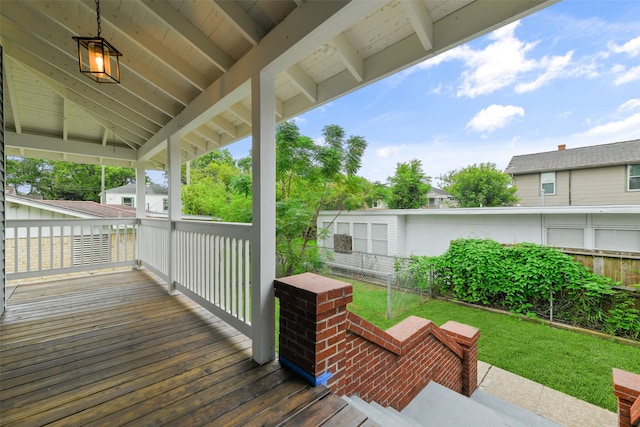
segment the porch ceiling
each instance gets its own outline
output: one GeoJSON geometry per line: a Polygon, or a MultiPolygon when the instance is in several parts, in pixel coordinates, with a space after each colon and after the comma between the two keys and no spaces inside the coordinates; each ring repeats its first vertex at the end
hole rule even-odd
{"type": "Polygon", "coordinates": [[[0,39],[5,55],[4,91],[7,155],[134,167],[136,161],[145,161],[147,169],[165,169],[167,138],[173,134],[181,136],[182,162],[227,145],[251,134],[250,78],[260,69],[268,69],[276,78],[276,121],[288,119],[531,13],[558,0],[205,0],[101,0],[102,35],[121,51],[121,85],[96,84],[78,72],[76,45],[71,36],[92,36],[97,32],[94,0],[0,0],[0,39]]]}

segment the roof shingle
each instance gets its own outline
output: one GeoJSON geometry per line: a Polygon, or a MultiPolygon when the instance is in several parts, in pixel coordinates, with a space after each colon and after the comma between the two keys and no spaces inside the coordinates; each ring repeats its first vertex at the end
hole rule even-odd
{"type": "Polygon", "coordinates": [[[506,173],[515,175],[519,174],[552,171],[601,167],[634,163],[640,163],[640,139],[636,140],[569,149],[524,155],[514,156],[505,170],[506,173]]]}

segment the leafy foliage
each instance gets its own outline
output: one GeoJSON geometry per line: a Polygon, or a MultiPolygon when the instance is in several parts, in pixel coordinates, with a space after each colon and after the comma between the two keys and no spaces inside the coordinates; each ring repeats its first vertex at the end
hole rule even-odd
{"type": "Polygon", "coordinates": [[[414,277],[421,286],[428,286],[429,276],[433,277],[434,285],[439,291],[466,302],[495,307],[529,315],[549,317],[553,305],[553,318],[584,327],[602,330],[614,334],[635,338],[640,337],[640,315],[626,295],[612,288],[615,284],[611,279],[593,274],[571,257],[555,249],[531,243],[525,243],[506,247],[492,240],[460,239],[452,242],[448,251],[438,257],[413,257],[405,263],[399,263],[395,268],[403,274],[414,277]]]}
{"type": "MultiPolygon", "coordinates": [[[[9,157],[6,164],[7,170],[7,184],[15,186],[17,194],[38,195],[48,200],[71,200],[100,201],[102,166],[98,165],[79,164],[68,162],[24,158],[15,158],[9,157]]],[[[105,188],[109,189],[135,182],[135,169],[107,166],[105,170],[105,188]]]]}
{"type": "Polygon", "coordinates": [[[517,203],[518,199],[516,196],[517,188],[513,185],[511,177],[507,174],[497,170],[495,163],[479,163],[457,170],[450,171],[446,174],[438,177],[445,191],[452,195],[460,207],[488,207],[511,206],[517,203]]]}
{"type": "Polygon", "coordinates": [[[430,179],[423,171],[421,161],[416,158],[406,163],[398,163],[396,168],[395,175],[388,178],[390,185],[388,204],[389,208],[394,209],[417,209],[428,203],[428,192],[431,190],[430,179]]]}

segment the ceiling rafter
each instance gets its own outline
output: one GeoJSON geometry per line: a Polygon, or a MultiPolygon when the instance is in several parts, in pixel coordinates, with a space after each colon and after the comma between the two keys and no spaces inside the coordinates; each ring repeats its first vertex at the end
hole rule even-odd
{"type": "Polygon", "coordinates": [[[237,138],[237,130],[235,126],[227,120],[219,116],[217,116],[211,119],[211,123],[217,127],[222,131],[227,134],[233,138],[237,138]]]}
{"type": "Polygon", "coordinates": [[[364,79],[364,63],[351,44],[344,33],[341,33],[331,41],[332,45],[336,48],[336,52],[342,63],[346,66],[357,82],[362,82],[364,79]]]}
{"type": "Polygon", "coordinates": [[[409,0],[402,0],[403,5],[414,30],[420,41],[425,51],[429,51],[433,48],[434,24],[423,1],[409,0]]]}
{"type": "Polygon", "coordinates": [[[246,124],[250,126],[252,125],[251,118],[251,111],[247,108],[240,102],[229,107],[229,111],[238,117],[246,124]]]}
{"type": "MultiPolygon", "coordinates": [[[[101,7],[102,13],[101,17],[103,22],[108,22],[131,42],[135,43],[169,68],[199,90],[203,90],[211,83],[211,79],[192,67],[185,61],[176,61],[176,54],[169,51],[160,45],[160,42],[129,19],[109,2],[105,2],[101,7]]],[[[95,1],[83,0],[86,7],[95,7],[95,1]]]]}
{"type": "Polygon", "coordinates": [[[63,102],[63,110],[62,137],[63,141],[68,139],[68,133],[69,111],[69,102],[66,98],[62,98],[63,102]]]}
{"type": "Polygon", "coordinates": [[[291,82],[293,84],[312,102],[316,102],[317,98],[317,84],[299,65],[295,64],[284,71],[284,72],[291,82]]]}
{"type": "Polygon", "coordinates": [[[199,135],[217,146],[219,146],[222,142],[222,138],[220,134],[208,124],[206,123],[194,130],[198,135],[199,135]]]}
{"type": "Polygon", "coordinates": [[[137,124],[116,114],[114,110],[115,106],[109,107],[114,102],[108,102],[105,99],[106,105],[100,103],[101,98],[101,94],[97,93],[94,94],[94,99],[90,99],[72,90],[60,83],[56,76],[59,74],[57,70],[49,67],[49,76],[39,73],[34,69],[42,69],[42,64],[39,58],[33,57],[25,50],[24,51],[14,47],[12,43],[6,43],[6,39],[4,46],[6,54],[19,60],[25,65],[31,68],[30,72],[35,75],[47,85],[62,98],[66,98],[82,109],[91,116],[103,126],[109,128],[115,125],[119,127],[125,139],[134,142],[141,144],[151,135],[150,131],[141,127],[137,124]]]}
{"type": "Polygon", "coordinates": [[[17,24],[2,17],[0,21],[2,24],[5,43],[8,48],[6,54],[34,70],[47,70],[48,75],[56,81],[61,82],[65,81],[75,92],[93,102],[111,110],[118,110],[124,107],[131,112],[126,114],[126,120],[150,132],[157,130],[169,118],[166,114],[159,111],[150,104],[129,93],[122,87],[114,87],[106,89],[116,94],[115,96],[108,95],[102,91],[95,91],[95,85],[77,72],[77,58],[64,54],[48,43],[25,32],[24,28],[18,28],[17,24]]]}
{"type": "Polygon", "coordinates": [[[179,11],[172,6],[168,2],[161,0],[155,1],[143,0],[143,4],[159,18],[175,29],[175,31],[202,53],[216,66],[223,72],[228,71],[235,62],[232,58],[188,20],[181,15],[179,11]]]}
{"type": "MultiPolygon", "coordinates": [[[[176,84],[174,80],[162,75],[150,67],[135,55],[126,55],[122,57],[120,65],[122,71],[128,70],[136,74],[142,79],[154,86],[175,101],[185,105],[189,102],[190,98],[181,87],[176,84]]],[[[74,30],[70,25],[78,18],[73,16],[68,16],[68,10],[56,7],[52,7],[47,10],[48,18],[53,18],[59,27],[63,28],[66,31],[62,31],[49,25],[50,28],[46,30],[50,35],[52,43],[59,46],[71,46],[76,49],[75,42],[70,39],[71,36],[75,35],[74,30]]],[[[32,8],[25,6],[21,3],[18,7],[31,15],[39,13],[32,8]]],[[[92,8],[85,3],[81,3],[83,7],[86,7],[94,13],[95,7],[95,2],[92,8]]],[[[22,25],[27,25],[27,29],[31,25],[40,25],[36,22],[26,22],[22,25]]],[[[128,89],[134,93],[137,93],[133,86],[127,85],[128,89]]],[[[125,84],[126,79],[120,83],[125,84]]],[[[38,19],[35,15],[32,19],[38,19]]],[[[50,20],[45,20],[45,22],[50,22],[50,20]]],[[[28,5],[30,2],[24,2],[28,5]]]]}
{"type": "Polygon", "coordinates": [[[14,126],[17,133],[22,133],[21,120],[16,91],[15,88],[11,60],[9,60],[4,62],[6,64],[4,68],[5,76],[4,80],[7,86],[12,113],[13,114],[14,126]]]}
{"type": "Polygon", "coordinates": [[[232,25],[254,46],[256,46],[265,34],[265,30],[258,25],[248,14],[244,9],[236,3],[225,0],[215,0],[215,4],[226,17],[231,20],[232,25]]]}

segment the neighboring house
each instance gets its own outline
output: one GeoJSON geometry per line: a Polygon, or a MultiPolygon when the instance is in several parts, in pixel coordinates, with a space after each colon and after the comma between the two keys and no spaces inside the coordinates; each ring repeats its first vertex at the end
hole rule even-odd
{"type": "Polygon", "coordinates": [[[135,208],[126,206],[116,205],[107,205],[89,201],[44,200],[6,194],[6,220],[23,219],[50,219],[83,218],[89,219],[96,218],[136,218],[136,213],[135,208]]]}
{"type": "MultiPolygon", "coordinates": [[[[168,188],[157,184],[150,184],[146,186],[145,197],[146,211],[158,213],[168,212],[169,203],[168,200],[168,188]]],[[[136,207],[136,184],[134,183],[110,189],[105,191],[106,195],[106,205],[122,205],[136,207]]]]}
{"type": "Polygon", "coordinates": [[[557,151],[515,156],[511,160],[505,171],[512,176],[514,183],[518,189],[517,195],[520,199],[520,206],[588,206],[611,205],[640,205],[640,140],[622,142],[570,149],[566,149],[566,145],[559,145],[557,151]]]}
{"type": "Polygon", "coordinates": [[[428,207],[431,208],[450,207],[454,202],[453,196],[441,189],[432,186],[430,192],[427,194],[428,198],[428,207]]]}

